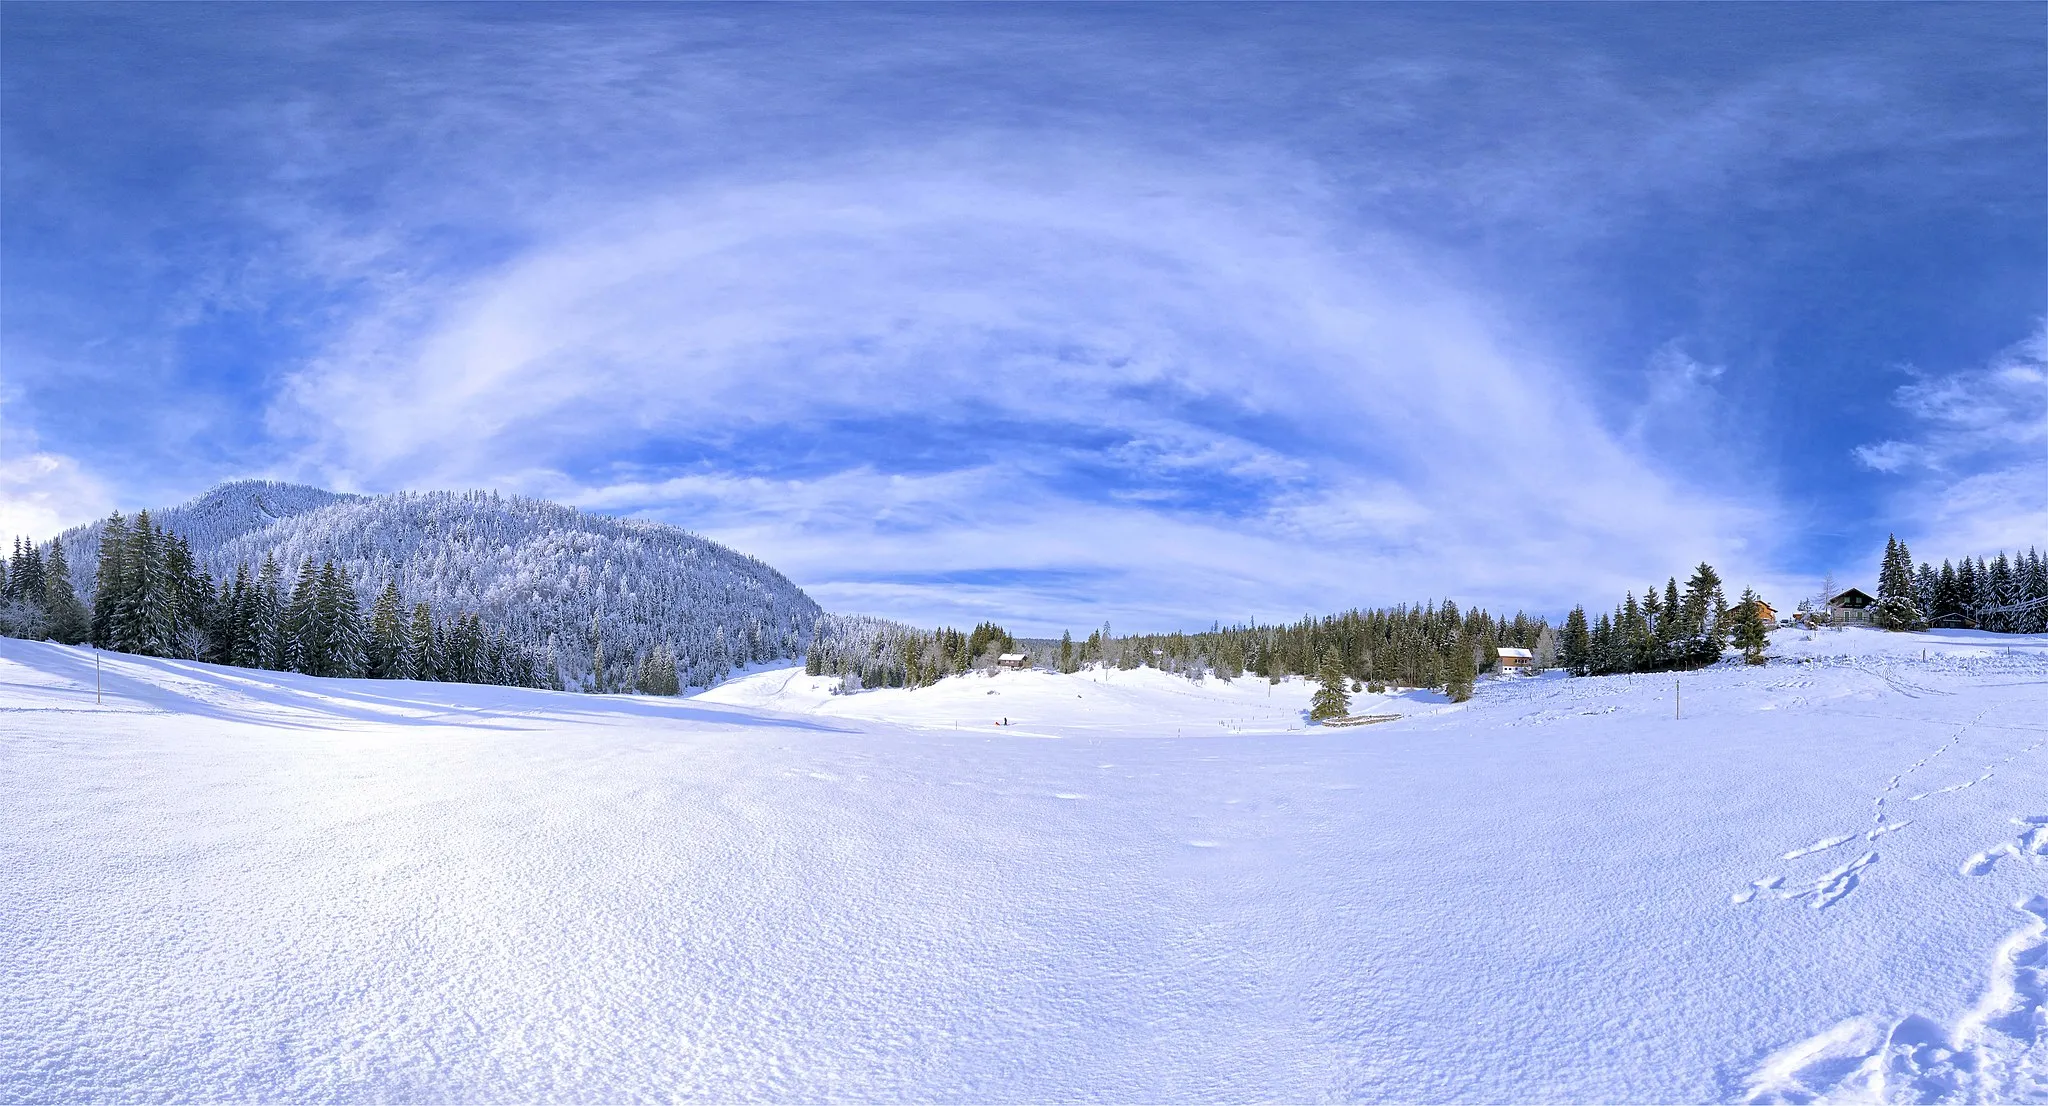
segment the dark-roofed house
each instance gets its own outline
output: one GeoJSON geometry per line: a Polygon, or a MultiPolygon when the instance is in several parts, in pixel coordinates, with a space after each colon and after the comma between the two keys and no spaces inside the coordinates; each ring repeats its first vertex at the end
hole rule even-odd
{"type": "Polygon", "coordinates": [[[1828,607],[1831,621],[1838,625],[1849,624],[1871,625],[1876,600],[1859,589],[1850,588],[1828,599],[1828,607]]]}

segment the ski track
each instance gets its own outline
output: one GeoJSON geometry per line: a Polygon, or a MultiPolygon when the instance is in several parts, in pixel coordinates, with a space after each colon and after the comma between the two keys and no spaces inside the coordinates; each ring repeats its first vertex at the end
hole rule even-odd
{"type": "Polygon", "coordinates": [[[2030,920],[2001,943],[1993,954],[1978,1003],[1948,1028],[1918,1013],[1894,1019],[1862,1014],[1769,1055],[1743,1080],[1733,1097],[1744,1103],[1894,1102],[2048,1102],[2048,896],[2036,894],[2013,905],[2030,920]]]}

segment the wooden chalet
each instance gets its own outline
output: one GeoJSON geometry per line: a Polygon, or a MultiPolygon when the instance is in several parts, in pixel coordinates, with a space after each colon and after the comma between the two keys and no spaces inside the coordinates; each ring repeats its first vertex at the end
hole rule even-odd
{"type": "Polygon", "coordinates": [[[1872,623],[1876,600],[1859,589],[1850,588],[1829,599],[1828,608],[1831,621],[1837,624],[1857,624],[1868,625],[1872,623]]]}
{"type": "Polygon", "coordinates": [[[1534,668],[1534,655],[1532,649],[1509,647],[1498,647],[1497,651],[1497,665],[1502,672],[1525,672],[1534,668]]]}
{"type": "Polygon", "coordinates": [[[997,666],[1001,668],[1022,670],[1029,667],[1028,654],[1020,653],[1006,653],[998,656],[997,666]]]}

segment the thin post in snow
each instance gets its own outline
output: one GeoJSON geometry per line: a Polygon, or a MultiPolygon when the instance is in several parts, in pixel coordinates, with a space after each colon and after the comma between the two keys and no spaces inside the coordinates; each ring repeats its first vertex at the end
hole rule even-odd
{"type": "Polygon", "coordinates": [[[101,705],[101,660],[99,651],[95,648],[95,705],[101,705]]]}
{"type": "Polygon", "coordinates": [[[1674,720],[1682,719],[1682,682],[1680,677],[1674,676],[1674,720]]]}

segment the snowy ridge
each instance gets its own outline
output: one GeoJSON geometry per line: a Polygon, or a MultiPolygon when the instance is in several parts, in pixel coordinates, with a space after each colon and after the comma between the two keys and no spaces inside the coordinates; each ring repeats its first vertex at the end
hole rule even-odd
{"type": "MultiPolygon", "coordinates": [[[[276,522],[360,497],[297,484],[259,480],[241,480],[222,484],[181,505],[152,511],[152,522],[185,538],[196,551],[216,549],[231,541],[276,522]]],[[[105,519],[68,530],[59,535],[71,563],[74,590],[83,598],[92,596],[94,572],[105,519]]]]}
{"type": "MultiPolygon", "coordinates": [[[[371,497],[347,496],[291,485],[242,481],[151,517],[190,541],[196,561],[218,580],[274,556],[289,578],[301,560],[336,561],[347,569],[365,610],[387,581],[396,580],[406,602],[429,602],[441,614],[476,612],[513,639],[551,657],[569,687],[588,685],[601,641],[608,657],[607,685],[623,687],[636,659],[665,644],[674,652],[682,684],[706,687],[739,666],[802,656],[821,611],[808,596],[768,564],[664,523],[606,517],[543,501],[485,493],[400,493],[371,497]]],[[[81,595],[90,596],[97,528],[85,528],[64,536],[84,551],[71,563],[81,595]]]]}

